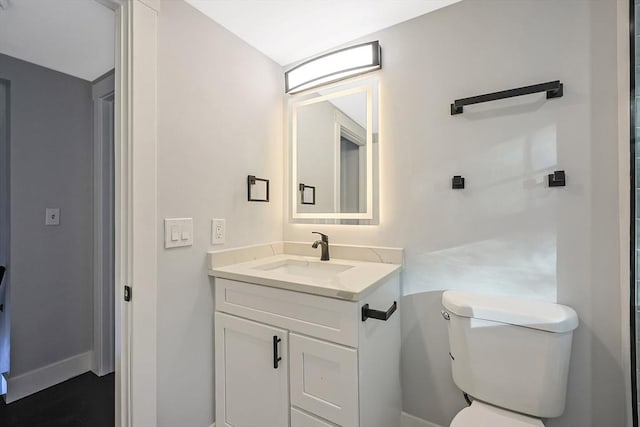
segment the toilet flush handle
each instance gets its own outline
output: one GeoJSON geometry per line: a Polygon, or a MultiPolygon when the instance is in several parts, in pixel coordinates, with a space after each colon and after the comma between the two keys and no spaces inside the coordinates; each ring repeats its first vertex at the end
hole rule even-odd
{"type": "Polygon", "coordinates": [[[450,320],[450,315],[447,311],[443,310],[441,310],[441,314],[444,319],[448,321],[450,320]]]}

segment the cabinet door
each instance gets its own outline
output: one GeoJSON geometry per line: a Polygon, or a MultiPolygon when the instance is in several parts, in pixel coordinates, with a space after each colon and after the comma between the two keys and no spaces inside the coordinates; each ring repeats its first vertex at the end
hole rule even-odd
{"type": "Polygon", "coordinates": [[[359,423],[358,400],[358,368],[357,353],[355,349],[342,346],[298,335],[291,333],[290,341],[291,404],[343,427],[357,427],[359,423]]]}
{"type": "Polygon", "coordinates": [[[220,427],[289,427],[288,368],[288,338],[287,331],[216,312],[215,317],[215,345],[216,425],[220,427]]]}

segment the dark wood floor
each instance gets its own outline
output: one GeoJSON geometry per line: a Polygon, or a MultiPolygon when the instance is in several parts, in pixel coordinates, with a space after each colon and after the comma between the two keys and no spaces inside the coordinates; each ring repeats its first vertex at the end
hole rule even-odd
{"type": "Polygon", "coordinates": [[[92,373],[87,373],[50,388],[7,405],[0,397],[0,427],[113,427],[115,422],[114,415],[114,375],[110,374],[103,377],[98,377],[92,373]]]}

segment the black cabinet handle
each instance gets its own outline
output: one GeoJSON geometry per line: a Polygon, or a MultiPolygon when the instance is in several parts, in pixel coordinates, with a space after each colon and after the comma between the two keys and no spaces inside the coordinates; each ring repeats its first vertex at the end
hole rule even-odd
{"type": "Polygon", "coordinates": [[[6,267],[4,266],[0,266],[0,285],[2,285],[3,279],[6,269],[6,267]]]}
{"type": "Polygon", "coordinates": [[[362,321],[366,321],[369,318],[377,319],[378,320],[387,321],[397,309],[397,303],[395,300],[391,307],[386,311],[374,310],[369,308],[369,304],[362,305],[362,321]]]}
{"type": "Polygon", "coordinates": [[[278,345],[281,341],[281,340],[278,336],[274,335],[273,338],[273,365],[274,369],[278,369],[278,365],[282,358],[278,356],[278,345]]]}

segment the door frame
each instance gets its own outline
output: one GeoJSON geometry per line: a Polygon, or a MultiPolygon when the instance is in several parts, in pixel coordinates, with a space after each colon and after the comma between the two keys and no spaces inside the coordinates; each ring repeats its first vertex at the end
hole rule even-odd
{"type": "Polygon", "coordinates": [[[112,110],[115,117],[115,74],[110,72],[93,83],[92,92],[94,120],[93,167],[93,272],[93,314],[94,318],[93,327],[94,334],[93,344],[92,371],[100,377],[114,371],[115,358],[114,307],[114,282],[113,261],[114,237],[113,233],[114,213],[113,199],[114,191],[114,135],[105,139],[105,129],[116,130],[111,117],[112,123],[105,123],[104,119],[106,110],[112,110]]]}
{"type": "Polygon", "coordinates": [[[367,146],[372,146],[372,140],[367,144],[367,130],[363,128],[356,122],[341,111],[336,109],[334,113],[334,212],[338,213],[342,212],[342,187],[341,170],[342,166],[341,147],[342,136],[346,135],[348,140],[357,146],[359,150],[359,183],[358,212],[362,212],[366,207],[366,158],[367,146]]]}
{"type": "Polygon", "coordinates": [[[157,29],[160,0],[94,0],[115,11],[116,23],[114,139],[114,170],[115,269],[114,273],[115,307],[115,427],[154,427],[157,423],[156,381],[157,281],[157,163],[156,159],[157,135],[157,29]],[[126,286],[131,290],[129,303],[123,300],[126,286]]]}
{"type": "Polygon", "coordinates": [[[620,265],[621,308],[620,312],[621,326],[621,352],[625,376],[626,414],[626,427],[638,427],[637,363],[636,358],[637,347],[636,336],[637,332],[636,311],[637,307],[636,260],[636,177],[635,163],[636,149],[636,114],[635,45],[635,0],[617,0],[617,48],[618,88],[618,182],[620,265]],[[628,258],[622,255],[629,253],[628,258]]]}
{"type": "MultiPolygon", "coordinates": [[[[10,262],[11,253],[10,249],[11,235],[10,225],[11,221],[10,208],[10,181],[11,177],[10,168],[10,147],[11,131],[10,120],[11,112],[9,107],[11,98],[11,81],[0,78],[0,85],[5,86],[6,120],[6,135],[0,137],[0,171],[4,176],[0,178],[0,227],[4,228],[6,233],[0,242],[0,254],[4,253],[4,259],[0,258],[0,265],[4,261],[7,268],[5,272],[3,280],[4,284],[0,280],[0,284],[4,289],[0,288],[0,296],[4,290],[4,311],[3,315],[5,316],[4,331],[0,331],[5,336],[10,336],[10,314],[11,306],[6,302],[10,302],[10,277],[11,273],[10,262]]],[[[5,394],[7,385],[5,374],[8,374],[0,368],[0,393],[5,394]]],[[[7,348],[5,354],[0,356],[0,361],[5,357],[9,358],[9,348],[7,348]]]]}

